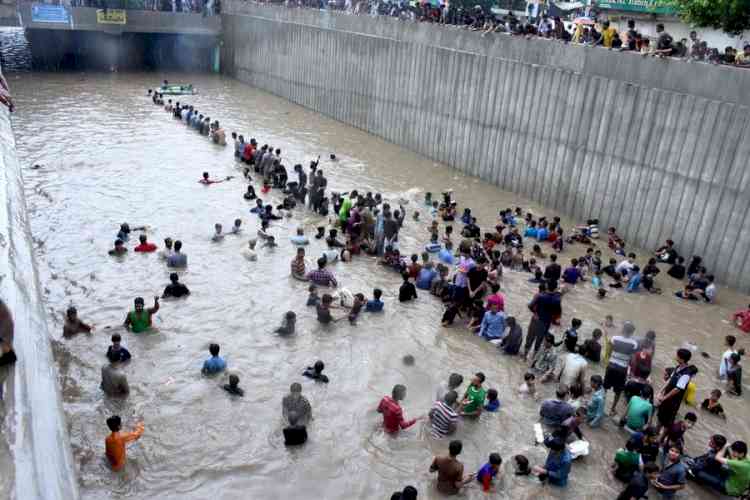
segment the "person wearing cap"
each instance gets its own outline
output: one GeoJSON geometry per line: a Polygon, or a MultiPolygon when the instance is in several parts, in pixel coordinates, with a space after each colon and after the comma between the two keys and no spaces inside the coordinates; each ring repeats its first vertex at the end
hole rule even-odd
{"type": "Polygon", "coordinates": [[[159,303],[159,296],[154,296],[154,306],[151,308],[145,308],[145,303],[143,297],[137,297],[134,301],[134,309],[127,314],[124,324],[125,328],[132,331],[134,333],[141,333],[150,329],[152,324],[152,316],[158,312],[160,306],[159,303]]]}
{"type": "Polygon", "coordinates": [[[609,342],[609,349],[611,352],[609,363],[606,368],[603,388],[606,390],[613,389],[615,394],[611,410],[613,416],[616,412],[616,407],[627,380],[628,370],[633,354],[638,351],[638,341],[632,337],[636,328],[631,321],[624,322],[621,335],[613,336],[609,342]]]}
{"type": "Polygon", "coordinates": [[[67,338],[71,337],[79,333],[89,333],[93,330],[92,326],[85,323],[78,318],[76,307],[70,306],[67,310],[63,330],[63,336],[67,338]]]}

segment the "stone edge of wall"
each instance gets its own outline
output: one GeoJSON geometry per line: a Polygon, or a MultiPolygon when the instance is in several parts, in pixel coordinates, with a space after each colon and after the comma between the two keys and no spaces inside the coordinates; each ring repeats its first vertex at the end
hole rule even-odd
{"type": "Polygon", "coordinates": [[[622,53],[600,48],[565,44],[551,40],[531,39],[501,34],[483,37],[478,33],[462,29],[425,23],[415,23],[386,17],[356,16],[334,11],[266,6],[243,0],[224,0],[222,14],[240,15],[271,19],[281,22],[303,24],[319,28],[352,32],[485,55],[490,57],[552,67],[626,82],[641,86],[703,97],[708,99],[750,106],[750,70],[667,58],[644,57],[638,54],[622,53]]]}
{"type": "Polygon", "coordinates": [[[6,274],[0,282],[0,295],[12,312],[15,325],[14,346],[18,359],[8,378],[9,390],[6,419],[11,432],[10,443],[15,472],[14,498],[21,500],[75,500],[79,497],[77,483],[59,389],[56,363],[53,358],[45,311],[32,248],[32,239],[28,221],[23,183],[9,111],[5,106],[0,105],[0,165],[3,175],[0,191],[0,266],[6,274]]]}

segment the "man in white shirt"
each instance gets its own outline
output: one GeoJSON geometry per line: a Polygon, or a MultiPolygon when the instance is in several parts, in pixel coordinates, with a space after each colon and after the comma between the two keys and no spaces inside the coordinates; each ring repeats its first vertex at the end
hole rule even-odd
{"type": "Polygon", "coordinates": [[[552,31],[553,29],[553,25],[551,21],[545,13],[538,25],[538,31],[539,35],[543,36],[552,31]]]}
{"type": "Polygon", "coordinates": [[[736,337],[732,335],[727,335],[725,338],[725,345],[727,346],[727,350],[723,354],[720,362],[719,371],[719,378],[723,380],[727,378],[727,372],[730,365],[730,361],[731,355],[737,352],[736,348],[735,350],[736,337]]]}
{"type": "Polygon", "coordinates": [[[626,259],[617,264],[615,271],[620,274],[626,273],[629,278],[632,271],[635,266],[635,262],[636,256],[634,253],[630,253],[626,259]]]}
{"type": "Polygon", "coordinates": [[[703,297],[706,302],[710,303],[714,303],[716,296],[717,291],[716,286],[714,282],[715,278],[713,275],[709,275],[705,278],[710,282],[703,292],[703,297]]]}
{"type": "Polygon", "coordinates": [[[566,347],[568,351],[561,359],[560,371],[558,375],[558,381],[563,384],[569,387],[576,383],[578,383],[585,387],[587,367],[587,362],[585,358],[579,354],[575,352],[576,348],[575,344],[566,342],[566,347]]]}

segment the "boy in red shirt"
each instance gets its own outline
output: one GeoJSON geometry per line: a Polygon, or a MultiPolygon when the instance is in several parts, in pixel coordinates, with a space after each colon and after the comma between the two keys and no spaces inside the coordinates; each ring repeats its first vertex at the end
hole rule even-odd
{"type": "Polygon", "coordinates": [[[152,252],[156,251],[157,247],[156,245],[147,241],[147,236],[142,233],[139,237],[140,244],[135,247],[134,252],[152,252]]]}
{"type": "Polygon", "coordinates": [[[405,420],[402,409],[400,406],[399,401],[404,399],[406,394],[406,387],[400,384],[396,384],[392,391],[392,396],[385,396],[380,402],[377,411],[383,414],[383,422],[386,432],[392,433],[396,433],[401,429],[407,429],[416,423],[420,419],[405,420]]]}

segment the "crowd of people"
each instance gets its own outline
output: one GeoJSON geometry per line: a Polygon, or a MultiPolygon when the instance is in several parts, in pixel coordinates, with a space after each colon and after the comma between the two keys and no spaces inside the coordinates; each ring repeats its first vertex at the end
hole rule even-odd
{"type": "Polygon", "coordinates": [[[707,42],[700,39],[696,31],[692,31],[689,37],[677,40],[664,30],[664,24],[657,25],[657,36],[652,39],[637,29],[635,20],[628,20],[627,30],[620,32],[605,18],[598,22],[596,9],[586,8],[577,13],[587,16],[576,24],[576,12],[567,20],[557,16],[552,16],[530,3],[525,16],[517,16],[511,9],[504,14],[494,14],[487,4],[477,4],[473,2],[452,2],[364,0],[287,0],[283,2],[268,1],[259,3],[283,3],[289,7],[301,7],[337,10],[353,14],[383,15],[408,20],[458,26],[485,34],[496,33],[557,40],[561,42],[603,47],[610,49],[663,57],[670,57],[750,68],[750,42],[744,43],[742,51],[730,46],[723,48],[709,47],[707,42]]]}
{"type": "MultiPolygon", "coordinates": [[[[672,300],[692,300],[710,305],[717,299],[716,285],[697,255],[687,265],[671,239],[646,258],[642,268],[614,227],[607,230],[605,243],[613,257],[606,261],[599,246],[599,220],[591,219],[584,225],[564,229],[559,217],[546,218],[519,207],[500,209],[495,227],[481,229],[469,206],[460,211],[450,189],[435,198],[426,192],[423,205],[408,211],[406,199],[392,205],[379,194],[355,189],[344,193],[330,192],[319,158],[305,168],[298,163],[289,177],[281,149],[232,132],[234,155],[246,184],[237,196],[249,203],[260,228],[243,253],[250,262],[258,260],[257,241],[270,248],[288,244],[297,253],[290,264],[290,276],[309,283],[306,305],[315,309],[317,321],[326,326],[345,320],[354,327],[360,314],[386,314],[381,288],[369,294],[349,291],[330,270],[335,262],[355,266],[357,259],[374,258],[400,280],[398,301],[437,300],[445,305],[441,325],[446,328],[459,323],[497,348],[502,364],[515,357],[524,374],[518,397],[540,400],[539,384],[555,384],[555,398],[539,401],[539,422],[534,424],[537,443],[549,449],[546,462],[534,465],[521,453],[510,459],[516,475],[533,475],[553,486],[565,488],[575,459],[590,452],[584,429],[611,426],[623,436],[623,449],[613,450],[611,475],[622,482],[621,499],[642,498],[650,489],[668,499],[685,487],[688,478],[722,494],[741,497],[750,487],[750,463],[745,442],[716,433],[704,454],[685,449],[685,435],[698,419],[697,411],[709,418],[726,419],[721,397],[742,397],[742,349],[736,349],[737,337],[729,335],[716,373],[727,386],[703,388],[708,396],[698,405],[697,368],[691,361],[695,348],[687,344],[674,350],[674,365],[657,376],[651,371],[658,336],[652,331],[640,332],[630,320],[617,326],[610,315],[584,340],[581,328],[587,319],[573,318],[567,328],[560,325],[566,293],[590,293],[595,300],[613,300],[616,293],[662,293],[655,280],[661,271],[682,283],[672,300]],[[527,305],[532,316],[526,331],[506,309],[501,283],[505,273],[522,273],[539,288],[527,305]],[[270,227],[296,210],[309,210],[320,215],[321,224],[310,238],[301,226],[285,242],[277,241],[270,227]],[[399,236],[407,219],[430,221],[422,252],[403,256],[399,236]],[[326,248],[311,267],[306,250],[312,238],[324,241],[326,248]],[[582,255],[563,267],[556,255],[569,245],[582,255]]],[[[464,389],[464,376],[455,372],[436,389],[434,403],[424,416],[408,419],[401,406],[408,389],[399,383],[377,404],[385,432],[394,436],[423,420],[434,439],[449,439],[463,419],[475,419],[502,409],[498,394],[482,372],[476,372],[464,389]]],[[[504,457],[495,451],[470,474],[459,460],[462,441],[453,439],[446,455],[435,458],[428,470],[437,473],[437,490],[451,495],[476,482],[486,492],[498,487],[504,457]]],[[[162,250],[148,240],[146,227],[122,223],[110,253],[116,260],[125,258],[132,232],[140,232],[134,252],[155,253],[169,269],[178,270],[188,265],[181,241],[167,236],[162,250]]],[[[196,133],[219,145],[226,144],[223,129],[193,106],[148,91],[152,103],[196,133]]],[[[313,420],[313,408],[295,381],[282,401],[285,445],[302,445],[308,440],[307,428],[313,420]]],[[[173,271],[163,293],[154,297],[151,308],[138,296],[123,322],[124,329],[138,335],[150,331],[162,298],[187,299],[191,292],[173,271]]],[[[110,397],[126,397],[130,391],[124,367],[133,356],[122,343],[122,334],[113,333],[102,371],[101,389],[110,397]]],[[[141,420],[131,432],[124,432],[120,416],[107,418],[106,454],[114,471],[125,466],[127,444],[138,439],[146,428],[141,420]]],[[[219,344],[212,343],[200,372],[208,378],[229,370],[219,344]]],[[[66,311],[63,333],[66,338],[93,330],[72,307],[66,311]]],[[[301,376],[323,384],[330,383],[322,359],[299,371],[301,376]]],[[[288,310],[274,332],[281,336],[295,336],[297,313],[288,310]]],[[[233,370],[222,388],[231,397],[243,397],[239,374],[233,370]]],[[[218,222],[212,241],[245,234],[241,217],[226,234],[218,222]]],[[[738,312],[732,319],[742,331],[750,325],[750,309],[738,312]]],[[[212,179],[207,171],[197,182],[206,187],[235,178],[212,179]]],[[[417,498],[417,488],[408,486],[392,498],[417,498]]],[[[412,356],[404,356],[406,366],[415,363],[412,356]]]]}

